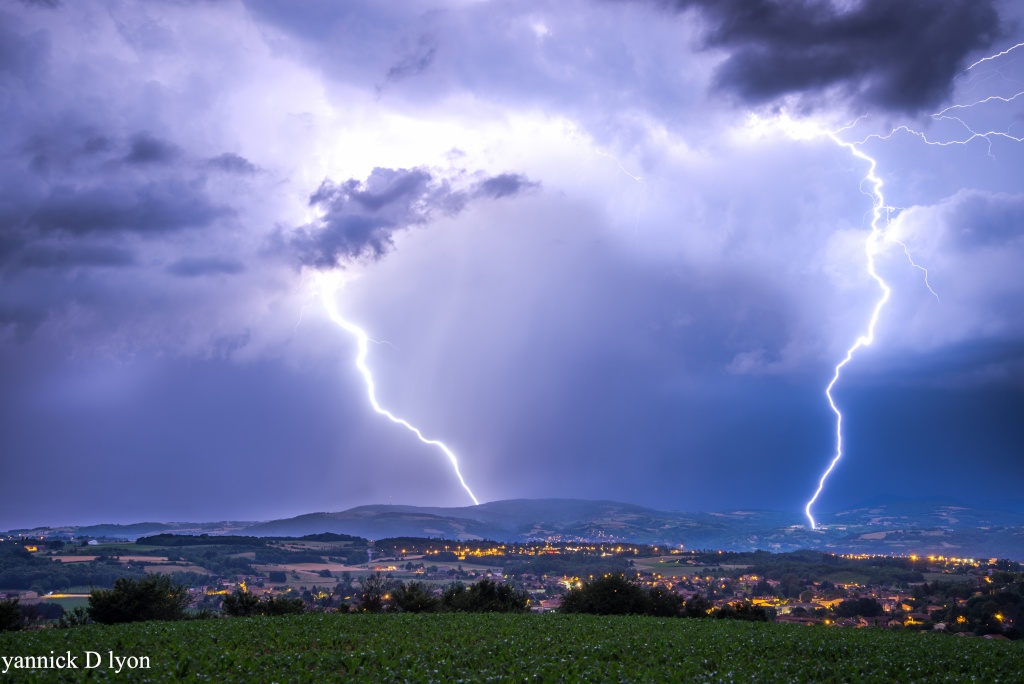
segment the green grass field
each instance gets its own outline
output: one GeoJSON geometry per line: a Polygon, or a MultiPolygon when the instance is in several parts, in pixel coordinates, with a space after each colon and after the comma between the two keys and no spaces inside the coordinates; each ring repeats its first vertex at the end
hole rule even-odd
{"type": "Polygon", "coordinates": [[[3,682],[105,680],[130,681],[302,682],[349,681],[384,682],[635,682],[1024,682],[1024,643],[924,634],[729,621],[559,615],[453,614],[349,615],[308,614],[294,617],[207,620],[175,623],[154,623],[0,634],[0,657],[96,652],[102,654],[103,664],[94,670],[35,671],[11,670],[1,676],[3,682]],[[117,656],[148,656],[151,669],[120,672],[107,668],[109,650],[117,656]]]}

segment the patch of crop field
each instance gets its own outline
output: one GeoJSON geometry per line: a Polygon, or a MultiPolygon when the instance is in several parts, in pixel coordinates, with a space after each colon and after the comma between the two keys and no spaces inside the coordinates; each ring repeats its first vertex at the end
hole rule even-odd
{"type": "Polygon", "coordinates": [[[665,576],[686,577],[725,577],[730,576],[735,573],[728,568],[721,566],[675,566],[666,564],[654,570],[665,576]]]}
{"type": "Polygon", "coordinates": [[[944,573],[923,573],[925,581],[931,583],[935,582],[954,583],[969,583],[972,578],[964,574],[944,573]]]}
{"type": "Polygon", "coordinates": [[[856,584],[865,585],[870,582],[870,577],[866,575],[847,571],[843,571],[824,575],[821,579],[829,581],[835,584],[856,584]]]}
{"type": "Polygon", "coordinates": [[[156,564],[154,565],[144,565],[144,571],[148,573],[165,574],[170,574],[178,572],[192,572],[200,574],[213,575],[210,571],[198,565],[186,564],[156,564]]]}
{"type": "MultiPolygon", "coordinates": [[[[128,555],[108,554],[107,557],[122,563],[134,562],[153,563],[167,562],[169,558],[165,556],[139,555],[128,555]]],[[[56,562],[69,563],[93,561],[97,559],[98,555],[56,555],[51,558],[56,562]]]]}
{"type": "MultiPolygon", "coordinates": [[[[866,629],[861,630],[718,620],[564,615],[439,614],[356,615],[308,614],[300,616],[202,620],[0,634],[0,654],[7,656],[93,651],[103,655],[103,665],[91,673],[99,679],[116,676],[106,665],[109,650],[119,657],[148,658],[149,668],[119,674],[128,681],[319,682],[338,680],[365,682],[537,681],[724,682],[1018,682],[1024,679],[1024,643],[866,629]]],[[[86,671],[10,670],[3,679],[11,682],[78,681],[86,671]]]]}
{"type": "Polygon", "coordinates": [[[358,572],[365,573],[372,572],[365,567],[344,565],[339,563],[325,562],[321,563],[294,563],[280,564],[272,566],[255,566],[261,568],[267,568],[271,570],[280,570],[288,572],[318,572],[324,569],[334,572],[344,572],[346,571],[354,573],[358,572]]]}

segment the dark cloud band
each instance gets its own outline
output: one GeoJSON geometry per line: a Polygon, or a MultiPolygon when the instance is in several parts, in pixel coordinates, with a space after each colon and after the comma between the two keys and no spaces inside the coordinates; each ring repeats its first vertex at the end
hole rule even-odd
{"type": "Polygon", "coordinates": [[[332,268],[343,262],[365,257],[378,259],[392,248],[394,233],[412,226],[425,224],[438,214],[452,216],[461,212],[470,201],[483,198],[497,199],[511,196],[539,186],[522,175],[507,173],[487,178],[472,185],[468,190],[458,189],[448,179],[438,179],[424,168],[394,169],[377,167],[364,182],[353,178],[339,184],[326,179],[310,197],[309,204],[323,212],[322,217],[313,223],[302,227],[291,237],[289,244],[301,264],[317,268],[332,268]]]}
{"type": "Polygon", "coordinates": [[[800,96],[810,103],[835,88],[848,100],[893,111],[914,112],[934,107],[948,95],[953,81],[969,54],[989,46],[1001,34],[1001,22],[991,0],[946,0],[938,3],[925,0],[864,0],[844,10],[825,0],[778,2],[771,0],[679,0],[677,8],[696,9],[710,23],[705,39],[707,48],[722,48],[728,54],[715,73],[715,83],[751,104],[764,104],[788,95],[800,96]]]}

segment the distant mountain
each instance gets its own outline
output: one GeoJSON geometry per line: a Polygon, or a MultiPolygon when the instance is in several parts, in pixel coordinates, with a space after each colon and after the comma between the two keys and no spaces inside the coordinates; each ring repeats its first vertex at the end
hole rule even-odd
{"type": "Polygon", "coordinates": [[[59,534],[132,538],[164,532],[183,534],[228,534],[295,537],[326,532],[353,535],[370,539],[404,536],[441,538],[459,540],[484,539],[509,542],[547,539],[638,543],[692,549],[793,551],[807,548],[847,553],[928,554],[964,557],[998,557],[1024,561],[1024,512],[1003,508],[980,508],[942,500],[889,497],[872,499],[848,510],[820,515],[818,528],[811,531],[800,513],[744,510],[707,513],[690,513],[661,511],[627,503],[568,499],[522,499],[490,502],[475,506],[451,508],[384,505],[361,506],[344,511],[306,514],[291,518],[255,523],[141,523],[134,525],[97,525],[75,528],[47,528],[45,535],[59,534]]]}
{"type": "Polygon", "coordinates": [[[1024,514],[1003,510],[986,510],[939,501],[891,498],[874,500],[858,508],[820,516],[818,529],[811,530],[799,514],[764,511],[737,511],[706,513],[667,512],[619,502],[558,499],[496,501],[470,507],[446,508],[383,505],[363,506],[336,513],[320,513],[257,524],[245,529],[244,534],[298,536],[324,531],[351,534],[373,539],[397,536],[439,537],[463,540],[523,541],[541,539],[629,542],[690,548],[733,550],[763,549],[777,552],[811,548],[842,552],[907,554],[914,553],[972,557],[993,556],[1024,559],[1024,514]]]}

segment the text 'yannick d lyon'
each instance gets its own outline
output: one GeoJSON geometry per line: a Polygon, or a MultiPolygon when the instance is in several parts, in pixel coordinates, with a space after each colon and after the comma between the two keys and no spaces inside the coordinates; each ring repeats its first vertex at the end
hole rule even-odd
{"type": "Polygon", "coordinates": [[[11,670],[29,670],[52,669],[57,670],[80,669],[94,669],[104,666],[116,674],[125,670],[150,669],[150,656],[118,656],[109,650],[106,655],[93,651],[85,651],[80,654],[74,655],[69,651],[60,654],[50,651],[50,655],[40,656],[2,656],[3,666],[2,674],[6,674],[11,670]]]}

